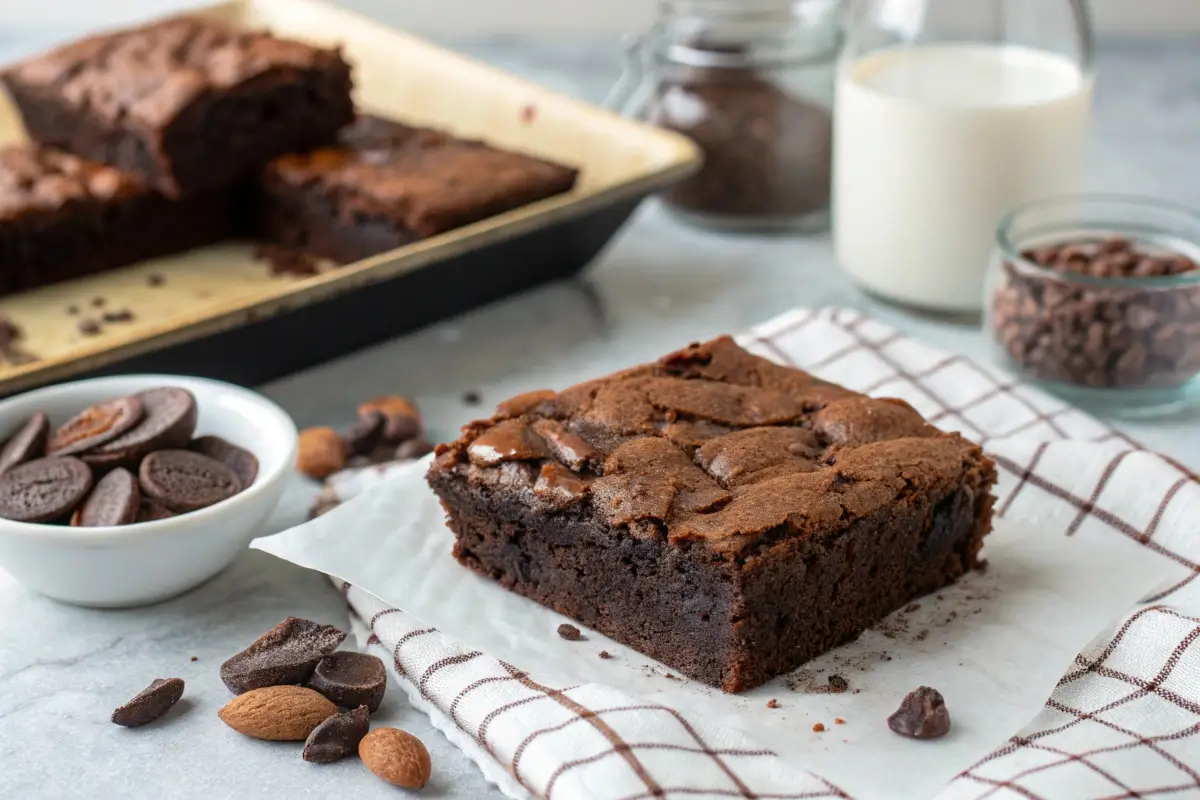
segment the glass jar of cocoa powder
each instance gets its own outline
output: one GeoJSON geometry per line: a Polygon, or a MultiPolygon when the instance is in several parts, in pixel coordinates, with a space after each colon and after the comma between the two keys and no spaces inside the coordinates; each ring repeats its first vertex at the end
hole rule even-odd
{"type": "Polygon", "coordinates": [[[699,172],[661,194],[665,206],[691,223],[728,230],[824,230],[829,224],[832,136],[831,111],[836,62],[841,44],[840,0],[661,0],[657,23],[645,34],[628,40],[625,73],[606,103],[617,111],[690,136],[704,153],[704,163],[699,172]]]}

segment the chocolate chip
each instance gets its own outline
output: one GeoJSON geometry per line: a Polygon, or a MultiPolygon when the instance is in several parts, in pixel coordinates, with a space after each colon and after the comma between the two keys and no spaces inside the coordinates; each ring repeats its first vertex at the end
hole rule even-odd
{"type": "Polygon", "coordinates": [[[358,743],[366,736],[369,729],[369,712],[366,706],[360,706],[355,709],[334,715],[317,725],[306,740],[302,755],[303,760],[312,763],[324,764],[334,762],[357,752],[358,743]]]}
{"type": "Polygon", "coordinates": [[[101,327],[99,323],[93,319],[88,318],[80,321],[77,325],[77,329],[82,335],[89,336],[97,335],[101,333],[101,327]]]}
{"type": "Polygon", "coordinates": [[[187,390],[176,387],[164,387],[143,391],[136,396],[143,406],[144,416],[140,423],[124,434],[101,446],[84,453],[81,457],[91,466],[105,468],[118,465],[133,468],[150,452],[161,449],[179,449],[188,446],[195,429],[198,411],[194,396],[187,390]]]}
{"type": "Polygon", "coordinates": [[[165,277],[159,273],[152,273],[147,276],[146,281],[149,286],[156,287],[163,285],[165,282],[165,277]]]}
{"type": "Polygon", "coordinates": [[[176,512],[188,512],[208,507],[237,494],[242,488],[240,479],[229,467],[210,457],[187,450],[160,450],[150,454],[141,463],[138,474],[140,487],[146,494],[176,512]]]}
{"type": "Polygon", "coordinates": [[[361,416],[342,436],[349,456],[366,456],[372,453],[382,440],[388,417],[383,412],[376,410],[371,410],[361,416]]]}
{"type": "Polygon", "coordinates": [[[134,317],[133,313],[128,309],[116,309],[118,310],[107,311],[102,314],[102,321],[111,323],[131,321],[134,317]]]}
{"type": "Polygon", "coordinates": [[[559,625],[557,629],[558,635],[562,638],[569,641],[577,641],[582,638],[582,634],[579,628],[570,624],[565,623],[559,625]]]}
{"type": "Polygon", "coordinates": [[[185,686],[183,679],[169,678],[155,680],[145,689],[132,698],[129,702],[113,711],[111,718],[112,723],[126,727],[137,727],[154,721],[162,716],[181,699],[185,686]]]}
{"type": "Polygon", "coordinates": [[[339,706],[345,708],[366,707],[372,714],[380,707],[386,688],[387,678],[385,666],[379,658],[369,654],[348,651],[331,653],[320,660],[306,686],[317,691],[339,706]]]}
{"type": "Polygon", "coordinates": [[[143,405],[137,397],[124,397],[94,404],[55,430],[48,440],[47,452],[52,455],[73,455],[107,443],[135,427],[143,417],[143,405]]]}
{"type": "Polygon", "coordinates": [[[10,436],[0,451],[0,474],[21,463],[43,456],[49,436],[49,420],[43,412],[37,412],[10,436]]]}
{"type": "Polygon", "coordinates": [[[940,738],[950,731],[950,718],[943,699],[938,691],[929,687],[922,686],[908,694],[903,700],[899,708],[888,719],[889,728],[900,735],[920,739],[940,738]]]}
{"type": "Polygon", "coordinates": [[[252,453],[220,437],[210,435],[196,438],[188,446],[189,450],[205,455],[222,463],[236,474],[243,490],[253,484],[258,474],[259,462],[252,453]]]}
{"type": "Polygon", "coordinates": [[[82,502],[92,487],[92,475],[86,464],[76,458],[52,456],[31,461],[14,467],[0,476],[0,517],[17,521],[38,523],[64,519],[82,502]]]}
{"type": "Polygon", "coordinates": [[[322,625],[305,619],[289,617],[266,633],[244,650],[225,661],[220,668],[221,679],[234,694],[242,694],[257,688],[279,685],[291,685],[303,683],[311,676],[318,662],[338,647],[345,639],[346,633],[332,626],[322,625]]]}
{"type": "Polygon", "coordinates": [[[422,437],[415,437],[401,443],[394,451],[394,457],[399,460],[414,460],[422,457],[433,451],[433,445],[422,437]]]}
{"type": "Polygon", "coordinates": [[[135,522],[139,514],[141,495],[137,480],[128,470],[119,467],[109,472],[100,479],[77,513],[77,521],[73,520],[72,524],[83,527],[93,527],[123,525],[135,522]]]}

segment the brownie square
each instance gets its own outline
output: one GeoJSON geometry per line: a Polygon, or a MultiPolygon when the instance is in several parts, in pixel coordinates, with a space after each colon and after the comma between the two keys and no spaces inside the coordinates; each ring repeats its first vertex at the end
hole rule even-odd
{"type": "Polygon", "coordinates": [[[134,262],[209,244],[233,234],[237,214],[228,191],[206,193],[178,201],[166,198],[133,175],[31,143],[0,149],[0,294],[8,294],[129,264],[134,262]]]}
{"type": "Polygon", "coordinates": [[[270,163],[261,177],[256,205],[260,235],[273,243],[300,248],[341,263],[360,260],[572,189],[579,173],[571,168],[477,142],[458,139],[442,131],[412,127],[368,115],[343,132],[338,146],[305,154],[284,156],[270,163]]]}
{"type": "Polygon", "coordinates": [[[242,32],[204,19],[184,16],[141,27],[83,39],[8,68],[0,77],[22,114],[32,139],[145,177],[166,195],[184,196],[226,186],[252,174],[276,156],[332,143],[338,130],[353,120],[350,68],[338,52],[276,37],[264,32],[242,32]]]}
{"type": "Polygon", "coordinates": [[[655,362],[559,392],[533,392],[502,404],[493,418],[469,424],[458,441],[440,447],[427,479],[445,508],[455,539],[453,554],[463,565],[705,683],[733,692],[751,689],[852,638],[885,615],[979,567],[978,553],[990,526],[996,468],[976,444],[930,426],[902,400],[869,398],[755,356],[725,338],[687,348],[655,362]]]}

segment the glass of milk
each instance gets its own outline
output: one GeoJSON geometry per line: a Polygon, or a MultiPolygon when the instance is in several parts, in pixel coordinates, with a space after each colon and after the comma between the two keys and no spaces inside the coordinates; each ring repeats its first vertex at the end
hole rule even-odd
{"type": "Polygon", "coordinates": [[[851,6],[846,46],[838,70],[834,131],[834,232],[838,261],[867,292],[900,304],[951,314],[978,314],[982,305],[984,275],[998,222],[1012,208],[1041,197],[1079,192],[1092,103],[1091,30],[1085,0],[860,0],[851,6]]]}

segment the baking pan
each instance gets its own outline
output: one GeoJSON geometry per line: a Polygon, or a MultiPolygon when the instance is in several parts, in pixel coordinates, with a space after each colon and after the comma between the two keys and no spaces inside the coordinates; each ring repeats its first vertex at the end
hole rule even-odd
{"type": "MultiPolygon", "coordinates": [[[[25,333],[20,345],[37,361],[0,364],[0,396],[84,374],[155,370],[204,375],[257,384],[541,283],[575,274],[597,255],[644,197],[692,173],[700,164],[699,152],[687,138],[609,113],[317,0],[239,0],[190,11],[244,28],[267,28],[281,35],[322,44],[339,44],[355,67],[356,99],[363,110],[568,163],[582,170],[576,190],[456,230],[311,277],[273,276],[268,265],[254,259],[250,243],[228,243],[2,298],[0,308],[25,333]],[[103,298],[104,308],[128,308],[134,315],[130,322],[103,324],[101,334],[87,337],[77,329],[80,318],[98,315],[94,298],[103,298]],[[152,273],[164,277],[161,285],[150,285],[152,273]]],[[[18,141],[24,136],[14,108],[0,97],[0,141],[18,141]]]]}

